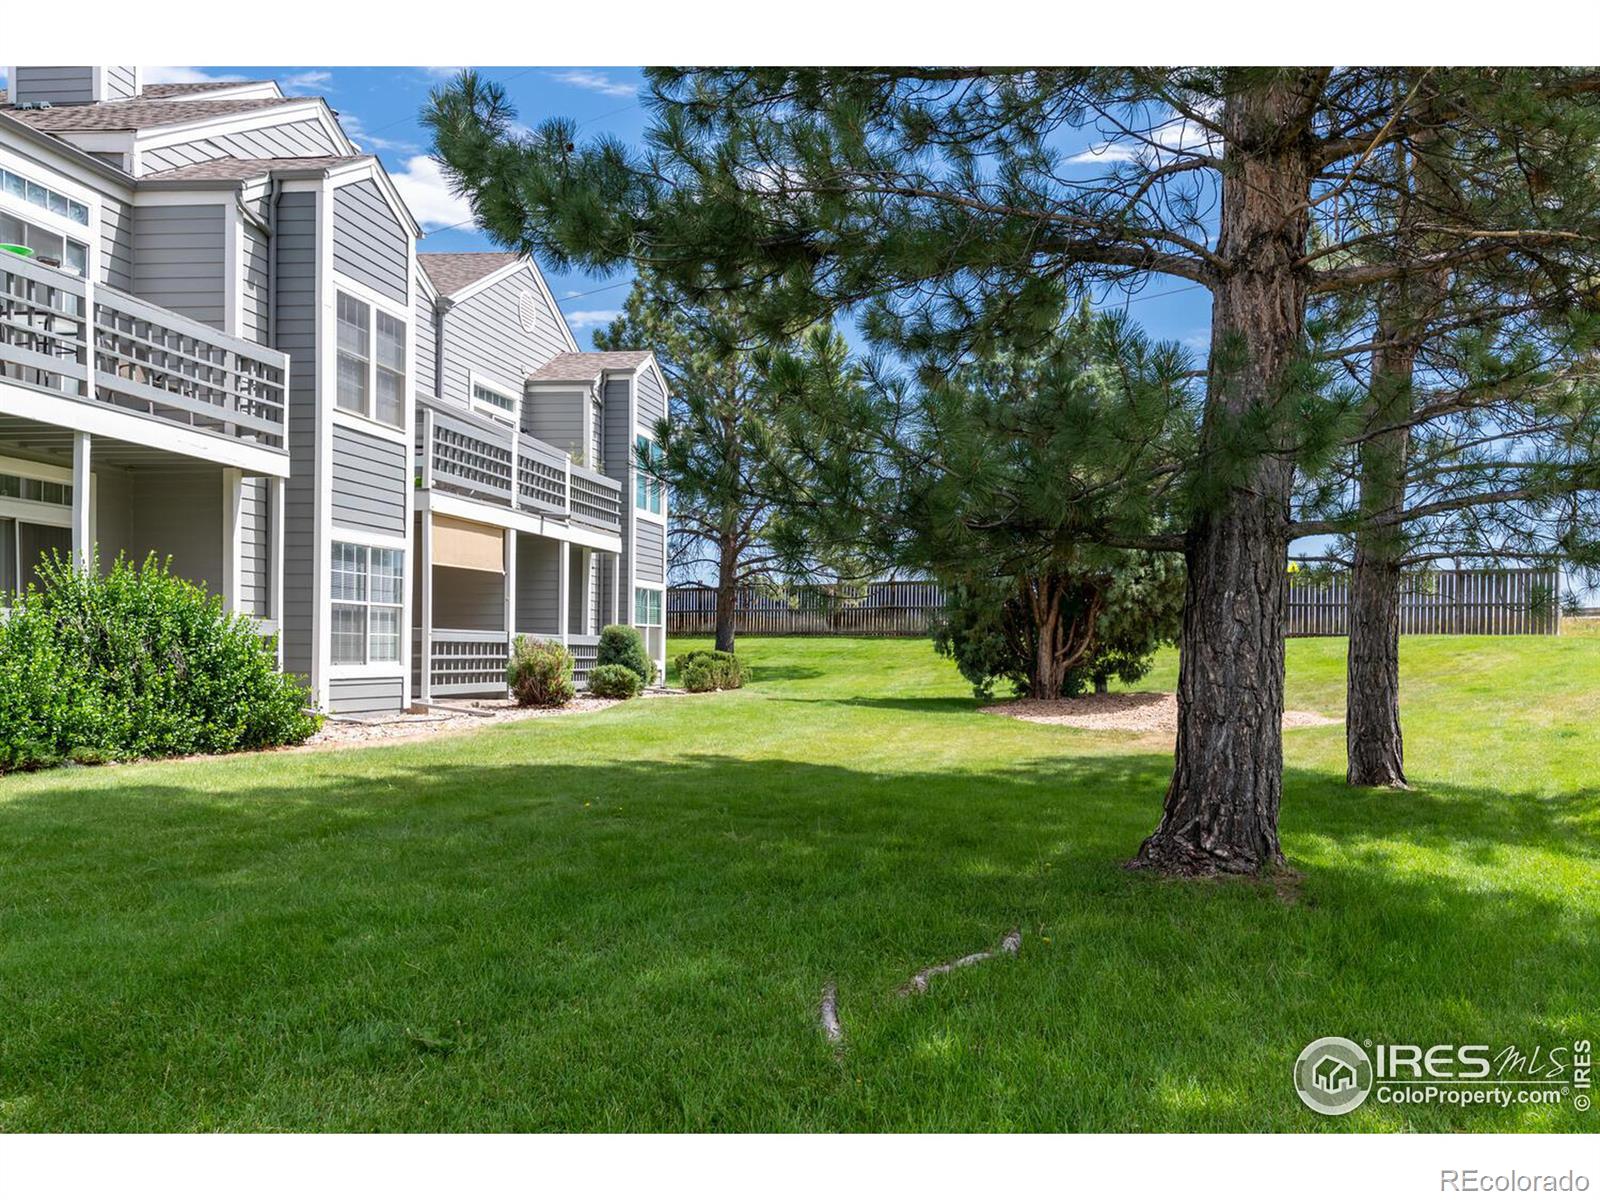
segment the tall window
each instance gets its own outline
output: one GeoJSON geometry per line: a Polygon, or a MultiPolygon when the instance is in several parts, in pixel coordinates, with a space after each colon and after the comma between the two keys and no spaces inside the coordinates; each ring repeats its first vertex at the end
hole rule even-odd
{"type": "Polygon", "coordinates": [[[636,436],[636,456],[635,471],[636,493],[636,508],[658,514],[663,513],[663,488],[660,480],[652,477],[646,469],[646,464],[659,465],[664,457],[661,448],[650,438],[641,434],[636,436]]]}
{"type": "Polygon", "coordinates": [[[0,211],[0,243],[26,246],[33,251],[37,260],[49,265],[55,265],[81,276],[87,274],[88,260],[88,247],[83,243],[6,213],[0,211]]]}
{"type": "Polygon", "coordinates": [[[337,542],[332,545],[332,662],[337,665],[357,665],[399,662],[403,592],[403,556],[402,551],[337,542]]]}
{"type": "Polygon", "coordinates": [[[662,624],[662,591],[658,589],[635,588],[635,607],[634,624],[640,626],[658,626],[662,624]]]}
{"type": "Polygon", "coordinates": [[[406,333],[404,321],[342,292],[337,294],[337,406],[398,428],[404,426],[406,384],[405,367],[406,333]]]}

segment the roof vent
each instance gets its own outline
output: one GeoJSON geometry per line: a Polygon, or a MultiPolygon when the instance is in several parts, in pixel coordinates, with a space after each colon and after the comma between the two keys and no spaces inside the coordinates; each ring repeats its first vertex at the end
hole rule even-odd
{"type": "Polygon", "coordinates": [[[523,290],[518,294],[517,301],[518,320],[524,331],[530,334],[536,333],[539,328],[539,309],[536,297],[531,291],[523,290]]]}
{"type": "Polygon", "coordinates": [[[54,105],[49,101],[18,101],[14,107],[19,110],[36,110],[51,109],[54,105]]]}

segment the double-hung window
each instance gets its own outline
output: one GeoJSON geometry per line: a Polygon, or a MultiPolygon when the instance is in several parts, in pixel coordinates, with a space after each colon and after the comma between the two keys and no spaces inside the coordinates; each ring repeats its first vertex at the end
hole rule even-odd
{"type": "Polygon", "coordinates": [[[397,428],[404,426],[406,383],[405,367],[406,335],[404,321],[341,291],[337,295],[337,407],[397,428]]]}
{"type": "Polygon", "coordinates": [[[634,624],[638,626],[660,626],[662,622],[662,590],[647,588],[635,588],[635,603],[634,624]]]}
{"type": "Polygon", "coordinates": [[[652,439],[642,434],[637,434],[635,443],[636,455],[635,470],[636,508],[658,514],[663,514],[663,484],[649,473],[649,467],[658,467],[663,459],[662,449],[652,439]]]}
{"type": "Polygon", "coordinates": [[[336,541],[332,546],[332,662],[336,665],[358,665],[399,662],[403,595],[403,552],[336,541]]]}

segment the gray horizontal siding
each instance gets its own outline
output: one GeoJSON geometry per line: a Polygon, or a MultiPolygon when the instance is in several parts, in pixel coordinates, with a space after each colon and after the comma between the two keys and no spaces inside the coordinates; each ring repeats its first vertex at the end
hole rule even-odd
{"type": "Polygon", "coordinates": [[[583,422],[587,391],[571,390],[557,391],[542,387],[526,391],[523,408],[522,425],[526,432],[581,461],[586,461],[583,422]]]}
{"type": "Polygon", "coordinates": [[[279,198],[276,233],[271,250],[275,275],[276,344],[291,355],[291,381],[289,402],[291,474],[285,484],[283,649],[286,669],[305,676],[310,675],[314,602],[314,568],[320,549],[316,536],[315,489],[317,470],[315,449],[316,413],[316,303],[315,280],[317,256],[316,195],[310,192],[290,192],[279,198]]]}
{"type": "Polygon", "coordinates": [[[333,246],[335,270],[400,303],[406,303],[410,239],[408,231],[394,214],[377,184],[371,180],[359,180],[334,189],[334,223],[333,246]]]}
{"type": "Polygon", "coordinates": [[[663,527],[653,522],[641,519],[636,521],[635,552],[636,559],[634,572],[636,580],[645,583],[661,583],[664,579],[665,557],[663,527]]]}
{"type": "Polygon", "coordinates": [[[361,715],[398,711],[404,704],[403,678],[397,676],[391,679],[332,679],[327,686],[327,703],[330,711],[347,715],[361,715]]]}
{"type": "Polygon", "coordinates": [[[450,308],[445,316],[443,342],[439,350],[443,361],[442,397],[461,403],[469,402],[469,372],[476,371],[518,391],[529,373],[570,348],[560,331],[562,318],[545,301],[531,270],[525,266],[506,279],[450,308]],[[533,294],[540,315],[533,335],[521,328],[518,312],[518,296],[525,291],[533,294]]]}
{"type": "Polygon", "coordinates": [[[432,302],[418,284],[415,294],[416,298],[412,333],[415,349],[416,390],[432,395],[438,392],[437,365],[437,335],[435,311],[432,302]]]}
{"type": "Polygon", "coordinates": [[[334,525],[389,534],[404,534],[407,490],[413,485],[406,447],[362,430],[336,426],[333,433],[332,488],[332,511],[334,525]]]}
{"type": "Polygon", "coordinates": [[[653,371],[641,369],[637,374],[638,414],[638,424],[648,430],[653,430],[657,422],[665,418],[666,410],[666,397],[653,371]]]}
{"type": "Polygon", "coordinates": [[[134,258],[133,289],[140,297],[215,327],[224,328],[226,315],[225,289],[231,279],[225,259],[224,205],[141,206],[134,210],[133,227],[134,258]]]}
{"type": "Polygon", "coordinates": [[[101,281],[120,290],[132,291],[134,286],[133,269],[133,224],[130,206],[110,197],[101,195],[101,281]]]}
{"type": "Polygon", "coordinates": [[[456,568],[436,567],[433,574],[433,624],[435,628],[486,630],[503,630],[505,621],[504,596],[504,576],[490,572],[456,568]]]}
{"type": "Polygon", "coordinates": [[[127,539],[129,557],[138,562],[152,551],[163,559],[170,555],[174,573],[205,586],[212,594],[222,591],[224,523],[221,469],[188,472],[162,469],[129,472],[127,539]]]}
{"type": "Polygon", "coordinates": [[[271,123],[271,110],[262,110],[263,125],[253,129],[196,139],[192,141],[144,151],[141,155],[141,169],[146,173],[153,173],[189,164],[223,158],[323,157],[342,153],[342,149],[317,121],[309,119],[271,123]]]}
{"type": "Polygon", "coordinates": [[[242,480],[240,507],[240,540],[238,550],[240,584],[239,609],[259,617],[270,617],[272,596],[270,553],[272,536],[268,481],[258,476],[242,480]]]}
{"type": "Polygon", "coordinates": [[[47,102],[53,104],[90,103],[96,99],[94,92],[94,68],[90,66],[47,67],[43,66],[18,66],[13,68],[13,75],[9,82],[9,102],[47,102]]]}
{"type": "Polygon", "coordinates": [[[517,632],[553,633],[558,630],[559,562],[560,542],[527,534],[518,537],[517,552],[517,593],[515,609],[515,623],[517,632]]]}
{"type": "Polygon", "coordinates": [[[243,273],[243,304],[240,316],[242,336],[265,345],[269,337],[269,272],[267,239],[247,224],[242,241],[243,273]]]}

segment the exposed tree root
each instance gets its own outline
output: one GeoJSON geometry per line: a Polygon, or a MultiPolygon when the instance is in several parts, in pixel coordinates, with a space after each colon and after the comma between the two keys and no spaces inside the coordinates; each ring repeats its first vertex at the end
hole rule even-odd
{"type": "Polygon", "coordinates": [[[1014,928],[1001,939],[998,948],[976,952],[947,962],[927,967],[918,972],[898,990],[899,995],[923,994],[927,992],[931,978],[1004,955],[1014,956],[1019,953],[1022,941],[1021,928],[1014,928]]]}
{"type": "Polygon", "coordinates": [[[819,1021],[825,1036],[829,1042],[842,1050],[844,1033],[838,1014],[837,997],[837,989],[834,981],[829,981],[823,988],[819,1012],[819,1021]]]}

